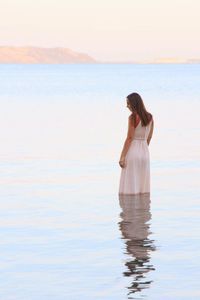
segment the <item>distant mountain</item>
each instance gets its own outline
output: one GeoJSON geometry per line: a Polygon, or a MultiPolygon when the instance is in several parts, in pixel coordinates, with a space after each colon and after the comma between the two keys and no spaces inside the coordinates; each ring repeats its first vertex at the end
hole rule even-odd
{"type": "Polygon", "coordinates": [[[170,64],[177,63],[183,64],[187,63],[185,64],[195,63],[199,63],[200,61],[200,59],[189,59],[185,58],[169,57],[165,57],[163,58],[156,59],[155,58],[154,63],[160,64],[158,63],[164,63],[168,64],[172,63],[170,64]]]}
{"type": "Polygon", "coordinates": [[[30,46],[23,47],[9,46],[0,46],[0,63],[24,63],[35,64],[40,63],[45,64],[45,63],[49,64],[60,63],[58,64],[79,63],[91,63],[114,64],[126,63],[131,64],[163,64],[184,63],[189,64],[196,63],[200,63],[200,59],[196,58],[188,58],[188,59],[172,57],[166,57],[153,59],[133,60],[100,61],[84,53],[80,53],[67,48],[62,47],[46,48],[30,46]]]}
{"type": "Polygon", "coordinates": [[[95,59],[84,53],[80,53],[70,50],[72,49],[59,47],[52,48],[30,47],[32,46],[24,47],[4,46],[0,46],[0,63],[33,63],[31,64],[44,63],[50,64],[59,63],[63,64],[68,63],[94,63],[98,62],[95,59]]]}
{"type": "Polygon", "coordinates": [[[193,58],[188,59],[180,58],[166,57],[168,58],[163,57],[163,58],[152,59],[134,60],[126,60],[106,61],[100,63],[118,64],[193,64],[200,63],[200,59],[196,58],[191,59],[193,58]]]}

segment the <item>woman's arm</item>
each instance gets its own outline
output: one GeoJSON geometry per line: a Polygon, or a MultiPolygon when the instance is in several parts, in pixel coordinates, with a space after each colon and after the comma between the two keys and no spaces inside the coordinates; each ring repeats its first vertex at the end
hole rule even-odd
{"type": "Polygon", "coordinates": [[[125,158],[131,143],[134,135],[135,129],[134,124],[133,126],[132,116],[129,116],[128,121],[128,130],[126,139],[124,143],[120,158],[120,161],[123,161],[125,158]]]}
{"type": "Polygon", "coordinates": [[[149,134],[147,140],[148,146],[150,143],[150,141],[152,137],[154,128],[154,120],[152,120],[152,122],[149,134]]]}

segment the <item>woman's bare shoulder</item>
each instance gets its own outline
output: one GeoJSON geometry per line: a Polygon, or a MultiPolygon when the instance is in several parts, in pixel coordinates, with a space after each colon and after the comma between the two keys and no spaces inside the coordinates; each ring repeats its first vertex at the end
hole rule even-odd
{"type": "Polygon", "coordinates": [[[130,114],[128,118],[128,119],[132,119],[133,118],[133,114],[130,114]]]}
{"type": "Polygon", "coordinates": [[[129,125],[135,127],[134,124],[135,123],[133,114],[129,115],[128,119],[129,125]]]}
{"type": "Polygon", "coordinates": [[[132,122],[134,121],[134,117],[132,113],[131,115],[129,115],[128,119],[131,123],[132,122]]]}
{"type": "Polygon", "coordinates": [[[150,123],[151,121],[154,122],[154,118],[152,113],[151,116],[150,123]]]}

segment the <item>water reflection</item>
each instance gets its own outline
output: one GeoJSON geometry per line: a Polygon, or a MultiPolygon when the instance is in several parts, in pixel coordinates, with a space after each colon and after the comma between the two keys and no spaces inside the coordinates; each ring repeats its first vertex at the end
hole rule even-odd
{"type": "Polygon", "coordinates": [[[151,234],[149,221],[151,220],[150,205],[150,194],[130,195],[119,195],[119,203],[122,209],[120,216],[122,220],[118,223],[120,229],[122,233],[122,239],[125,239],[125,244],[126,254],[130,255],[130,260],[125,263],[126,269],[122,274],[126,277],[131,277],[131,283],[128,287],[128,299],[134,299],[130,295],[141,291],[146,288],[150,287],[151,280],[146,280],[145,275],[148,272],[156,269],[150,263],[150,257],[151,251],[154,251],[156,249],[153,243],[154,241],[148,237],[151,234]]]}

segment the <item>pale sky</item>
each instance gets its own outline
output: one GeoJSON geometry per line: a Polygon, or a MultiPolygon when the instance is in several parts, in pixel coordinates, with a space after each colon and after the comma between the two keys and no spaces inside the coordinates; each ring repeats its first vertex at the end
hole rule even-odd
{"type": "Polygon", "coordinates": [[[0,45],[15,46],[63,47],[69,48],[75,51],[86,53],[101,61],[118,61],[151,59],[164,57],[187,58],[200,58],[200,0],[69,0],[8,0],[4,1],[0,0],[0,45]]]}

